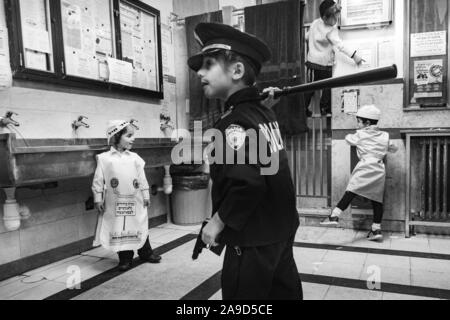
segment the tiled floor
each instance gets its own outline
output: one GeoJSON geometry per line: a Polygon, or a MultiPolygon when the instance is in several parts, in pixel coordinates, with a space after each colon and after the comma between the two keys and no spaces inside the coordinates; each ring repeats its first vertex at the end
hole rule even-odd
{"type": "MultiPolygon", "coordinates": [[[[425,236],[420,236],[409,239],[400,234],[386,234],[384,243],[372,243],[365,239],[366,233],[348,230],[306,227],[300,227],[296,237],[298,244],[294,249],[294,256],[300,273],[307,276],[303,284],[304,297],[308,300],[336,299],[409,300],[437,298],[433,294],[427,295],[427,289],[450,290],[450,258],[445,256],[431,257],[416,257],[418,253],[450,255],[450,238],[425,236]],[[380,290],[368,290],[362,285],[373,279],[375,271],[381,282],[398,287],[387,292],[380,290]],[[411,286],[421,287],[424,296],[402,290],[411,286]],[[334,278],[337,282],[323,284],[334,278]],[[390,251],[370,250],[379,249],[390,251]]],[[[202,254],[197,262],[192,262],[190,255],[195,240],[191,240],[165,253],[161,265],[143,264],[126,273],[113,278],[79,295],[75,294],[73,299],[179,299],[220,271],[222,260],[209,252],[202,254]]],[[[27,272],[23,275],[0,282],[0,299],[44,299],[64,290],[74,282],[73,271],[78,269],[81,273],[81,281],[85,281],[114,268],[117,264],[117,255],[102,248],[96,248],[76,256],[27,272]]],[[[189,234],[198,232],[200,227],[196,226],[181,227],[170,224],[166,224],[150,230],[150,240],[153,247],[157,248],[189,234]]],[[[218,287],[215,293],[209,293],[205,299],[221,300],[221,291],[218,287]]]]}

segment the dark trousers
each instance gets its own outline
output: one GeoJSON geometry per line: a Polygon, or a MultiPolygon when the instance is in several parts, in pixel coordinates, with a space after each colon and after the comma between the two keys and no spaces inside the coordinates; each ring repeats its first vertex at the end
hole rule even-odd
{"type": "MultiPolygon", "coordinates": [[[[371,201],[374,213],[374,215],[373,222],[377,224],[381,224],[382,222],[384,210],[383,208],[383,204],[375,201],[371,201]]],[[[353,200],[357,195],[351,192],[347,191],[337,206],[340,210],[345,211],[350,205],[353,200]]]]}
{"type": "Polygon", "coordinates": [[[293,256],[293,246],[294,238],[290,240],[271,245],[260,247],[236,248],[228,246],[225,255],[222,273],[222,294],[224,300],[303,300],[302,286],[298,271],[293,256]]]}
{"type": "MultiPolygon", "coordinates": [[[[332,78],[332,68],[325,68],[325,66],[323,70],[308,68],[308,78],[309,82],[312,82],[332,78]]],[[[323,89],[320,104],[321,114],[331,113],[331,89],[323,89]]],[[[315,92],[311,92],[306,94],[305,95],[305,99],[306,107],[308,107],[315,92]]]]}
{"type": "MultiPolygon", "coordinates": [[[[146,242],[142,248],[138,250],[138,253],[139,257],[145,258],[150,256],[153,252],[153,250],[150,245],[149,238],[147,238],[146,242]]],[[[132,261],[134,256],[134,251],[130,250],[131,251],[122,251],[118,252],[119,260],[121,264],[124,263],[128,263],[132,261]]]]}

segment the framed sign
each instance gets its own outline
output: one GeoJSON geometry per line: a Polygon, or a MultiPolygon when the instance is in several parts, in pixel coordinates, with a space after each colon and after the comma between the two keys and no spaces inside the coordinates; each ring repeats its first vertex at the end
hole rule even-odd
{"type": "Polygon", "coordinates": [[[340,28],[345,29],[353,29],[381,25],[388,25],[392,23],[393,19],[393,0],[339,0],[342,7],[340,22],[340,28]]]}
{"type": "Polygon", "coordinates": [[[423,0],[412,0],[407,2],[406,9],[407,24],[406,37],[408,50],[405,50],[405,59],[407,68],[405,72],[405,108],[409,110],[430,110],[446,108],[450,108],[448,100],[450,90],[449,75],[449,32],[450,18],[448,14],[449,4],[448,0],[431,1],[423,0]]]}
{"type": "Polygon", "coordinates": [[[99,91],[111,91],[142,95],[149,98],[164,99],[160,12],[156,9],[140,1],[112,0],[5,0],[5,9],[12,14],[7,14],[8,33],[10,44],[11,68],[15,79],[37,81],[99,91]]]}

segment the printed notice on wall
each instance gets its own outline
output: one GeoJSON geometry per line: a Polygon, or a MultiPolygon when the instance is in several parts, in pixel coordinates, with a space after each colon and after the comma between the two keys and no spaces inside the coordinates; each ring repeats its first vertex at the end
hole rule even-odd
{"type": "Polygon", "coordinates": [[[358,106],[359,94],[358,90],[348,90],[343,92],[343,100],[344,112],[347,114],[354,114],[358,112],[358,106]]]}
{"type": "Polygon", "coordinates": [[[414,99],[423,98],[438,98],[443,96],[443,82],[444,68],[442,59],[435,59],[437,60],[432,60],[414,61],[414,99]]]}
{"type": "Polygon", "coordinates": [[[383,39],[378,42],[378,65],[379,67],[390,66],[396,63],[396,54],[395,43],[396,43],[394,38],[389,38],[391,39],[383,39]]]}
{"type": "Polygon", "coordinates": [[[447,31],[437,31],[435,32],[431,32],[411,34],[411,57],[435,56],[438,55],[446,55],[447,51],[447,31]]]}
{"type": "Polygon", "coordinates": [[[8,57],[1,55],[0,56],[0,90],[6,88],[8,88],[12,86],[12,74],[10,65],[8,57]]]}
{"type": "Polygon", "coordinates": [[[131,63],[133,67],[132,76],[132,86],[144,89],[158,91],[158,79],[159,75],[157,53],[157,36],[156,32],[157,20],[154,16],[144,11],[141,11],[130,5],[121,2],[120,6],[121,42],[123,60],[131,63]]]}
{"type": "Polygon", "coordinates": [[[37,70],[48,71],[52,70],[52,60],[49,56],[52,54],[51,39],[51,35],[49,25],[47,7],[47,2],[44,0],[20,0],[20,10],[21,18],[22,36],[25,60],[25,66],[28,68],[37,70]]]}
{"type": "Polygon", "coordinates": [[[112,26],[110,14],[110,0],[98,0],[94,1],[82,0],[64,0],[61,4],[61,9],[65,55],[66,74],[86,78],[97,80],[107,80],[108,73],[106,70],[106,59],[113,56],[113,45],[112,26]]]}
{"type": "Polygon", "coordinates": [[[133,82],[133,67],[130,62],[118,60],[113,58],[108,58],[107,60],[109,71],[109,82],[115,83],[127,86],[132,86],[133,82]]]}
{"type": "Polygon", "coordinates": [[[341,0],[342,9],[341,16],[341,27],[351,27],[362,26],[372,24],[385,23],[392,20],[392,0],[341,0]]]}

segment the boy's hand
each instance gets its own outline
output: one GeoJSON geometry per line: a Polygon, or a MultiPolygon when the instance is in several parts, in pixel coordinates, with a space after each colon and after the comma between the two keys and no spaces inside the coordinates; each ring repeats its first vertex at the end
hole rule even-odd
{"type": "Polygon", "coordinates": [[[146,207],[146,208],[150,206],[150,202],[151,203],[149,199],[145,199],[144,202],[144,207],[146,207]]]}
{"type": "Polygon", "coordinates": [[[364,62],[365,62],[364,58],[363,60],[362,57],[357,54],[355,54],[355,56],[353,58],[354,62],[359,66],[364,62]]]}
{"type": "Polygon", "coordinates": [[[263,105],[270,109],[272,109],[278,102],[279,104],[280,99],[276,99],[274,98],[275,92],[283,91],[279,88],[275,87],[270,87],[263,90],[263,93],[269,92],[269,97],[262,101],[262,103],[263,105]]]}
{"type": "Polygon", "coordinates": [[[95,203],[95,206],[97,210],[100,214],[103,214],[105,210],[105,206],[104,203],[95,203]]]}
{"type": "Polygon", "coordinates": [[[202,234],[202,240],[205,244],[213,246],[214,247],[219,245],[216,241],[219,235],[223,230],[225,226],[225,225],[221,220],[218,214],[215,214],[208,224],[204,227],[202,234]]]}

